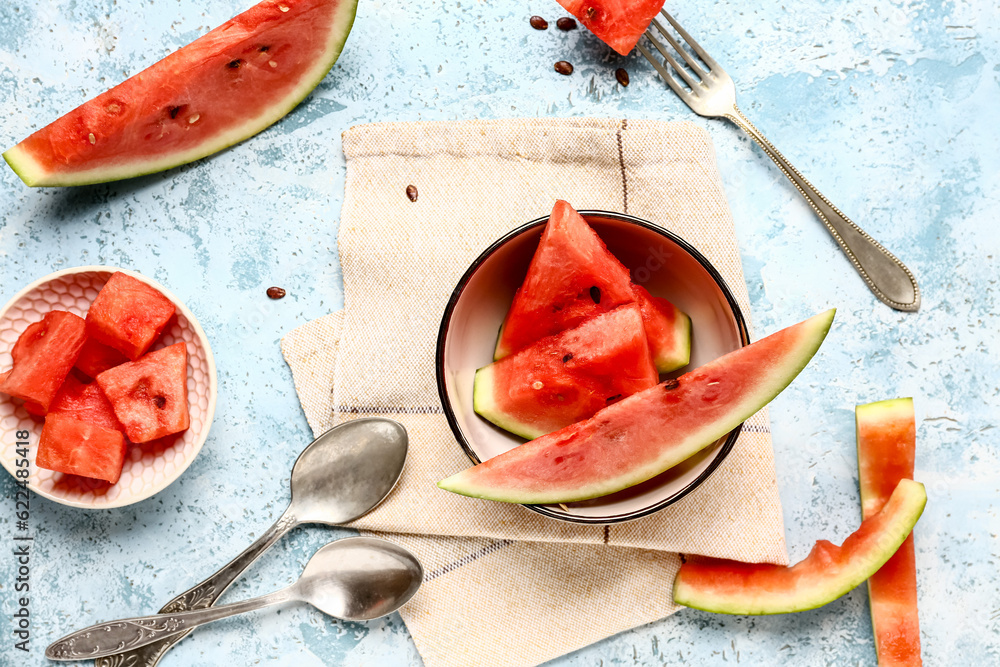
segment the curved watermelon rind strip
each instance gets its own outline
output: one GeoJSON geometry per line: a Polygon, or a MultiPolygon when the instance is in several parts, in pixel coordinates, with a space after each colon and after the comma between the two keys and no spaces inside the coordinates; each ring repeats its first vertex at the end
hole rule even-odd
{"type": "Polygon", "coordinates": [[[500,409],[494,397],[494,392],[497,384],[494,378],[494,367],[490,365],[477,370],[475,375],[473,396],[474,410],[477,414],[495,425],[509,432],[529,440],[545,435],[544,431],[529,424],[517,421],[500,409]]]}
{"type": "Polygon", "coordinates": [[[261,132],[287,115],[315,89],[337,62],[353,26],[357,9],[357,0],[342,0],[330,31],[325,58],[318,59],[314,68],[301,78],[300,84],[262,114],[190,150],[144,161],[137,161],[89,170],[62,172],[50,172],[18,144],[1,154],[5,161],[28,187],[88,185],[142,176],[164,171],[196,161],[237,144],[261,132]]]}
{"type": "Polygon", "coordinates": [[[675,602],[684,606],[709,612],[736,615],[767,615],[799,612],[817,608],[836,600],[855,588],[874,574],[893,556],[909,535],[922,514],[927,500],[924,484],[904,478],[899,484],[881,512],[862,524],[861,528],[846,540],[842,547],[833,547],[839,554],[853,537],[861,533],[870,520],[884,519],[885,523],[880,531],[874,535],[874,545],[860,555],[849,555],[847,564],[838,568],[836,563],[810,562],[815,552],[792,568],[770,565],[756,566],[744,563],[732,564],[748,573],[742,577],[743,587],[737,590],[719,590],[713,566],[704,567],[697,561],[683,564],[674,582],[673,597],[675,602]],[[801,575],[793,581],[803,586],[802,590],[767,589],[753,581],[755,567],[764,572],[793,571],[798,567],[801,575]]]}
{"type": "MultiPolygon", "coordinates": [[[[633,468],[622,474],[570,488],[564,488],[554,485],[537,488],[518,487],[516,483],[504,484],[494,477],[484,483],[479,478],[483,471],[501,465],[500,459],[508,457],[508,461],[522,457],[530,457],[564,434],[574,432],[603,417],[608,410],[621,411],[648,392],[657,391],[662,384],[631,396],[598,413],[594,417],[520,446],[513,450],[438,482],[438,487],[457,494],[501,502],[535,505],[566,503],[602,497],[644,482],[679,464],[720,439],[771,401],[793,381],[815,355],[830,329],[836,309],[830,309],[789,328],[796,328],[799,335],[796,349],[785,357],[784,365],[772,369],[775,375],[753,395],[745,397],[742,403],[734,406],[726,416],[688,433],[679,441],[666,442],[660,455],[648,464],[633,468]]],[[[723,356],[693,372],[719,365],[729,356],[744,353],[754,347],[755,343],[723,356]]]]}

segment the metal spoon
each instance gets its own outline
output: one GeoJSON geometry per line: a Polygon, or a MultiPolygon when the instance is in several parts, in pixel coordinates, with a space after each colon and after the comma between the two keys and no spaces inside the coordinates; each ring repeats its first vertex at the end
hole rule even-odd
{"type": "MultiPolygon", "coordinates": [[[[291,502],[282,516],[249,547],[219,571],[167,603],[158,613],[169,614],[210,607],[243,572],[286,533],[300,524],[312,523],[335,525],[349,522],[362,516],[379,504],[394,487],[401,474],[408,448],[408,438],[404,427],[397,422],[383,418],[364,418],[341,424],[319,436],[298,456],[291,473],[291,502]]],[[[97,660],[95,667],[113,667],[124,665],[139,667],[154,667],[169,649],[187,635],[175,634],[123,655],[97,660]]]]}
{"type": "Polygon", "coordinates": [[[126,648],[138,648],[179,632],[187,632],[200,625],[231,616],[291,601],[304,601],[330,616],[351,621],[371,620],[394,612],[414,595],[423,580],[423,570],[418,560],[407,550],[390,542],[376,538],[356,537],[336,541],[321,548],[308,563],[298,581],[291,586],[267,595],[236,603],[173,614],[160,614],[97,624],[70,634],[55,642],[46,649],[46,657],[53,660],[79,660],[110,656],[126,648]]]}

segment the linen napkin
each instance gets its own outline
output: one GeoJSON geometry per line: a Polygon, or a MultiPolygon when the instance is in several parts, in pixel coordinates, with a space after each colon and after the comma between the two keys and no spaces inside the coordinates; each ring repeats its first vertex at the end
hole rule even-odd
{"type": "Polygon", "coordinates": [[[437,489],[436,482],[470,465],[447,425],[435,387],[434,351],[440,319],[455,284],[480,252],[511,228],[548,213],[556,199],[566,199],[578,209],[618,210],[661,224],[696,246],[720,271],[746,314],[749,305],[731,218],[707,134],[694,124],[610,119],[514,120],[363,125],[343,133],[347,175],[338,242],[345,289],[345,309],[296,328],[283,339],[282,348],[308,421],[316,434],[352,418],[383,414],[404,423],[410,437],[410,454],[400,483],[383,504],[351,525],[364,532],[384,534],[416,552],[427,570],[426,583],[401,614],[427,667],[535,665],[677,610],[669,592],[683,553],[787,564],[767,414],[763,410],[748,421],[734,449],[713,475],[688,497],[649,517],[608,527],[561,523],[517,506],[462,497],[437,489]],[[416,202],[406,195],[408,184],[417,187],[416,202]]]}

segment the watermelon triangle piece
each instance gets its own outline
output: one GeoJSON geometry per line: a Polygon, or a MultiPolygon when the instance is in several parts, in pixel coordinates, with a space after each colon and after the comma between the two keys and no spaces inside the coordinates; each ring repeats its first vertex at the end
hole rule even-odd
{"type": "Polygon", "coordinates": [[[475,377],[474,406],[476,412],[498,426],[528,439],[536,438],[591,416],[611,403],[658,384],[658,373],[652,361],[639,307],[631,303],[587,320],[573,328],[545,338],[501,360],[478,370],[475,377]]]}
{"type": "Polygon", "coordinates": [[[12,351],[13,367],[0,383],[0,392],[24,400],[29,412],[38,415],[44,415],[73,367],[86,339],[84,320],[75,314],[58,310],[47,313],[40,321],[30,324],[19,337],[12,351]]]}
{"type": "Polygon", "coordinates": [[[641,311],[644,327],[655,366],[660,373],[668,373],[686,365],[690,362],[691,342],[691,322],[689,317],[665,298],[652,296],[644,287],[632,284],[632,288],[641,311]]]}
{"type": "MultiPolygon", "coordinates": [[[[913,479],[915,459],[915,417],[912,398],[902,398],[856,406],[856,423],[860,490],[863,519],[867,520],[876,515],[888,503],[894,488],[902,480],[913,479]]],[[[868,579],[869,598],[879,667],[921,665],[920,633],[917,603],[917,584],[914,540],[911,533],[892,557],[868,579]]]]}
{"type": "Polygon", "coordinates": [[[559,4],[572,14],[587,28],[621,55],[628,55],[663,6],[665,0],[558,0],[559,4]]]}
{"type": "Polygon", "coordinates": [[[46,126],[3,154],[4,159],[28,186],[67,186],[110,181],[161,171],[205,157],[252,136],[283,117],[313,90],[337,61],[355,19],[357,0],[265,0],[153,65],[46,126]]]}
{"type": "Polygon", "coordinates": [[[645,481],[673,467],[718,440],[767,404],[796,377],[817,351],[829,330],[835,310],[829,310],[725,355],[678,378],[667,381],[608,406],[589,419],[541,437],[441,481],[438,487],[464,495],[505,502],[532,504],[566,503],[604,496],[645,481]]]}
{"type": "Polygon", "coordinates": [[[714,558],[700,558],[683,563],[676,577],[673,591],[674,601],[685,606],[718,613],[752,615],[776,614],[803,611],[824,605],[844,595],[873,574],[894,554],[909,534],[921,515],[926,502],[926,493],[922,484],[903,478],[879,513],[870,517],[839,547],[825,540],[818,541],[806,559],[790,567],[767,564],[753,564],[714,558]]]}
{"type": "Polygon", "coordinates": [[[110,403],[96,383],[85,384],[76,379],[73,375],[69,375],[53,401],[49,409],[49,414],[60,414],[75,420],[93,424],[105,428],[125,432],[118,420],[110,403]]]}

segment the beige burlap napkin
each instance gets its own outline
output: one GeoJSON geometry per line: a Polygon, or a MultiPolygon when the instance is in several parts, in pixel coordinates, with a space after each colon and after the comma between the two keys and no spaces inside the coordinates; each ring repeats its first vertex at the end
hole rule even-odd
{"type": "Polygon", "coordinates": [[[694,244],[719,269],[746,313],[749,307],[733,226],[707,134],[693,124],[603,119],[529,120],[360,125],[343,134],[348,173],[338,241],[345,288],[345,309],[293,330],[281,343],[306,415],[316,434],[344,420],[370,415],[389,415],[407,427],[412,449],[400,484],[381,506],[352,525],[366,532],[387,533],[419,555],[428,573],[424,587],[401,612],[427,667],[534,665],[676,611],[669,592],[682,552],[761,562],[787,563],[766,411],[752,417],[728,458],[706,483],[679,503],[637,521],[605,527],[575,525],[548,519],[521,507],[461,497],[437,489],[436,482],[470,464],[446,424],[437,393],[433,358],[437,331],[446,302],[463,272],[483,249],[511,228],[547,213],[558,197],[580,209],[620,210],[663,225],[694,244]],[[419,190],[417,202],[411,202],[404,192],[411,183],[419,190]]]}

